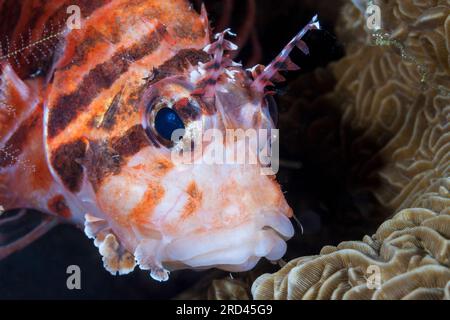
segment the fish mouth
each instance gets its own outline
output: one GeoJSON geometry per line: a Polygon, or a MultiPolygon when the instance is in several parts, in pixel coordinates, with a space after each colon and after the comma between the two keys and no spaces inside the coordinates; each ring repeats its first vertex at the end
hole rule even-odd
{"type": "Polygon", "coordinates": [[[285,253],[287,248],[286,241],[294,235],[294,229],[288,217],[284,214],[267,211],[261,211],[253,221],[248,221],[232,228],[216,229],[198,234],[192,234],[175,239],[168,243],[164,251],[165,258],[163,264],[171,269],[182,266],[197,269],[204,269],[215,267],[228,271],[235,272],[246,271],[252,269],[260,259],[264,257],[269,260],[274,261],[279,260],[285,253]]]}

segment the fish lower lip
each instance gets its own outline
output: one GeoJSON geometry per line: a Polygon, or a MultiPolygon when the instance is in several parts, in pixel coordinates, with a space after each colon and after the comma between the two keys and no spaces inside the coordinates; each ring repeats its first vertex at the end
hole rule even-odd
{"type": "Polygon", "coordinates": [[[172,261],[179,261],[191,267],[197,267],[219,265],[242,265],[254,258],[257,260],[262,257],[266,257],[270,260],[276,260],[282,257],[286,250],[285,240],[293,236],[294,232],[293,226],[286,216],[279,214],[262,213],[256,220],[231,229],[220,230],[213,230],[208,233],[188,235],[175,240],[169,243],[165,250],[167,258],[172,261]]]}
{"type": "Polygon", "coordinates": [[[274,214],[269,211],[263,211],[260,215],[259,222],[261,225],[261,227],[270,227],[279,234],[283,239],[288,239],[294,236],[295,231],[293,226],[289,218],[285,215],[280,213],[274,214]]]}
{"type": "Polygon", "coordinates": [[[211,230],[211,232],[200,234],[192,234],[182,237],[171,242],[166,249],[166,253],[170,259],[182,261],[188,260],[192,258],[206,254],[213,251],[216,251],[220,248],[225,249],[241,245],[243,241],[247,241],[250,234],[254,232],[252,225],[249,224],[235,228],[218,231],[219,230],[211,230]]]}

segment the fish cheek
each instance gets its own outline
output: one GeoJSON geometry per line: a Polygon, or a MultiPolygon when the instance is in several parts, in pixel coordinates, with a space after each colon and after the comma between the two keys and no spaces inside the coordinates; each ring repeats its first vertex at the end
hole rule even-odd
{"type": "Polygon", "coordinates": [[[191,181],[188,186],[186,191],[187,197],[188,195],[187,201],[182,210],[181,217],[180,215],[181,220],[184,220],[196,214],[200,208],[203,200],[203,194],[200,190],[195,181],[191,181]]]}
{"type": "Polygon", "coordinates": [[[128,216],[129,220],[137,226],[143,226],[151,224],[151,219],[157,205],[161,202],[164,197],[165,191],[163,187],[159,183],[155,182],[151,182],[147,188],[145,193],[140,201],[133,209],[128,216]]]}

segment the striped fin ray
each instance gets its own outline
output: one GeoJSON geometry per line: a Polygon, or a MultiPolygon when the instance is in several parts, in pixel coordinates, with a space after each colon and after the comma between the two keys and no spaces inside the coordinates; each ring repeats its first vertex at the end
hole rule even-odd
{"type": "Polygon", "coordinates": [[[263,92],[267,86],[272,85],[271,80],[276,81],[284,81],[284,77],[278,71],[282,71],[298,70],[300,68],[293,63],[289,57],[292,50],[296,47],[300,49],[306,56],[310,53],[307,45],[302,39],[309,30],[320,29],[320,24],[318,20],[318,16],[316,14],[311,20],[285,47],[281,52],[267,67],[263,68],[260,66],[256,66],[249,71],[253,74],[255,80],[252,84],[252,87],[259,92],[263,92]]]}
{"type": "Polygon", "coordinates": [[[0,261],[13,253],[22,249],[45,234],[60,222],[58,218],[33,211],[34,212],[23,209],[22,210],[0,213],[0,261]]]}
{"type": "Polygon", "coordinates": [[[38,0],[24,0],[22,1],[6,1],[0,4],[0,20],[4,21],[0,25],[0,31],[2,35],[0,39],[0,61],[7,62],[14,66],[14,68],[21,78],[27,78],[32,76],[45,74],[51,70],[50,68],[54,60],[57,49],[62,44],[72,12],[68,10],[70,6],[77,6],[80,10],[80,19],[85,19],[98,9],[112,1],[113,0],[56,0],[52,1],[38,0]]]}
{"type": "Polygon", "coordinates": [[[18,42],[14,41],[10,41],[8,37],[5,37],[1,43],[0,41],[0,61],[6,61],[15,65],[16,68],[20,69],[24,63],[28,65],[34,63],[38,63],[51,57],[58,43],[61,36],[63,35],[64,31],[57,31],[62,28],[52,26],[45,28],[41,36],[38,40],[33,40],[32,31],[30,28],[26,34],[20,34],[18,42]]]}
{"type": "Polygon", "coordinates": [[[207,53],[213,55],[213,59],[202,66],[207,71],[205,77],[200,82],[196,90],[191,94],[196,95],[202,95],[206,98],[210,98],[214,97],[216,84],[224,68],[238,65],[225,55],[225,51],[234,51],[238,49],[236,45],[230,41],[225,39],[225,35],[236,36],[230,29],[227,29],[215,35],[215,42],[207,45],[203,50],[207,53]]]}

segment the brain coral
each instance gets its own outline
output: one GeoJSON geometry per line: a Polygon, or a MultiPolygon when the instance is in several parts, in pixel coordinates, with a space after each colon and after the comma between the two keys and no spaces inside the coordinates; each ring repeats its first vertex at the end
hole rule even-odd
{"type": "MultiPolygon", "coordinates": [[[[413,5],[411,1],[386,1],[381,7],[386,17],[383,21],[383,25],[389,25],[385,20],[397,24],[390,26],[391,34],[401,40],[393,40],[391,36],[385,44],[392,47],[364,45],[357,45],[362,39],[356,38],[349,48],[347,57],[330,67],[338,81],[334,94],[348,94],[355,99],[342,105],[345,122],[364,129],[366,135],[376,136],[385,147],[376,155],[389,164],[380,173],[381,179],[385,182],[383,188],[377,188],[375,193],[380,202],[387,204],[393,210],[424,205],[421,194],[425,191],[437,190],[445,177],[449,176],[449,157],[450,73],[449,65],[450,33],[450,7],[443,5],[444,1],[421,1],[428,6],[413,5]],[[400,45],[405,49],[397,50],[400,45]]],[[[344,19],[351,16],[347,11],[354,11],[354,7],[346,6],[342,15],[344,19]]],[[[339,34],[352,34],[351,30],[343,28],[339,34]]],[[[349,22],[342,24],[348,26],[349,22]]]]}
{"type": "Polygon", "coordinates": [[[252,287],[252,293],[255,299],[424,299],[450,299],[449,291],[450,283],[450,236],[450,211],[434,212],[427,209],[404,209],[381,225],[376,234],[371,237],[366,236],[362,241],[353,241],[343,242],[336,247],[328,246],[324,247],[318,256],[304,257],[292,260],[286,266],[276,273],[263,275],[256,280],[252,287]],[[368,281],[375,272],[379,272],[379,288],[374,277],[372,282],[368,281]]]}
{"type": "MultiPolygon", "coordinates": [[[[381,158],[384,165],[375,172],[380,183],[370,191],[389,213],[398,213],[381,225],[372,237],[365,236],[363,241],[345,241],[335,247],[326,245],[318,255],[294,259],[276,273],[262,275],[252,285],[252,295],[257,299],[450,299],[450,82],[450,9],[447,1],[376,1],[382,11],[382,30],[375,33],[365,31],[365,20],[362,13],[351,2],[344,5],[337,28],[338,37],[345,45],[347,53],[345,58],[329,66],[327,70],[337,81],[333,91],[320,98],[335,101],[342,114],[341,123],[359,130],[362,142],[364,137],[376,137],[378,145],[382,146],[367,162],[374,162],[381,158]],[[367,286],[373,279],[374,271],[379,273],[380,286],[367,286]]],[[[365,1],[353,1],[361,6],[365,1]]]]}

